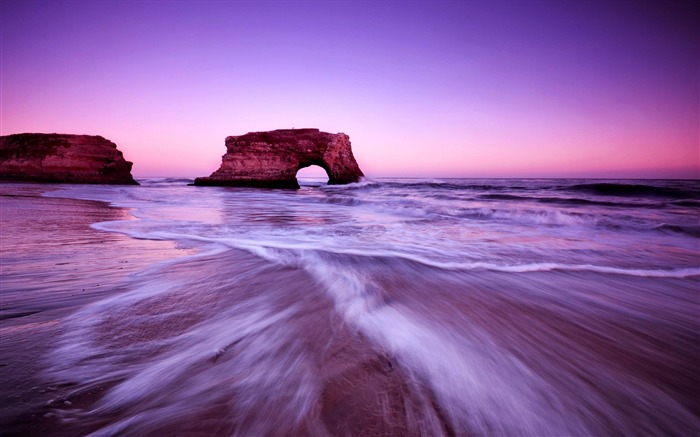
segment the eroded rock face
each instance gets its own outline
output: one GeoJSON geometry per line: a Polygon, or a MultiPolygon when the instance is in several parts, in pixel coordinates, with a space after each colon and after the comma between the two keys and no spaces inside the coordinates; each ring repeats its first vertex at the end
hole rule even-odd
{"type": "Polygon", "coordinates": [[[195,185],[215,185],[284,188],[299,188],[296,178],[297,170],[313,165],[317,165],[325,169],[329,177],[328,184],[345,184],[359,181],[363,174],[353,156],[349,136],[343,133],[332,134],[313,129],[287,129],[264,132],[253,132],[239,136],[230,136],[226,138],[227,153],[223,155],[221,167],[209,176],[195,179],[195,185]]]}
{"type": "Polygon", "coordinates": [[[125,160],[122,153],[114,143],[100,136],[60,134],[25,133],[4,136],[0,136],[0,179],[22,181],[60,183],[119,184],[139,185],[130,174],[132,163],[125,160]]]}

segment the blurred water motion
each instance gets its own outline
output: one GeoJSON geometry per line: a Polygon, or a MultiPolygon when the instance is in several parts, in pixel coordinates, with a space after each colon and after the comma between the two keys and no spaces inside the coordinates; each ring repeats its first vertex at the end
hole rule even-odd
{"type": "Polygon", "coordinates": [[[197,254],[158,263],[123,280],[122,291],[84,307],[61,322],[61,334],[45,358],[45,381],[65,388],[66,396],[48,407],[48,435],[455,435],[581,436],[588,435],[695,435],[699,429],[698,377],[699,199],[697,182],[401,180],[371,181],[344,187],[309,185],[295,191],[185,187],[181,181],[153,179],[138,187],[68,187],[48,195],[107,201],[130,209],[139,220],[101,222],[95,227],[141,239],[173,241],[197,254]]]}

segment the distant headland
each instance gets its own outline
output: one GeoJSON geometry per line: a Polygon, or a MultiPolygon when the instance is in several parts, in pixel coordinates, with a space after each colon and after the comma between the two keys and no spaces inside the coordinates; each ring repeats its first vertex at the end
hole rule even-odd
{"type": "Polygon", "coordinates": [[[328,184],[344,184],[358,182],[363,175],[352,153],[349,136],[343,133],[332,134],[313,129],[281,129],[267,132],[252,132],[239,136],[228,136],[225,141],[227,152],[223,155],[221,167],[208,177],[195,178],[194,185],[243,186],[278,188],[300,188],[295,175],[299,169],[314,165],[322,167],[329,176],[328,184]]]}
{"type": "Polygon", "coordinates": [[[18,181],[54,183],[119,184],[138,185],[131,174],[132,163],[124,159],[122,152],[118,150],[116,144],[100,136],[85,135],[32,133],[24,133],[4,136],[0,136],[0,179],[18,181]]]}

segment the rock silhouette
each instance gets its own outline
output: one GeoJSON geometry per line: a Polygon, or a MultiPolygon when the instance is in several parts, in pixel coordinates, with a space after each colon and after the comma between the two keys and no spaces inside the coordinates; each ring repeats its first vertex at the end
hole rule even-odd
{"type": "Polygon", "coordinates": [[[132,163],[124,159],[122,152],[118,150],[116,144],[100,136],[62,134],[24,133],[4,136],[0,136],[0,179],[33,182],[62,183],[115,184],[139,185],[131,175],[132,163]]]}
{"type": "Polygon", "coordinates": [[[319,129],[283,129],[264,132],[253,132],[238,136],[230,136],[226,138],[227,153],[223,155],[221,167],[209,176],[195,179],[194,185],[244,186],[277,188],[300,188],[295,175],[299,169],[314,165],[322,167],[328,175],[330,184],[345,184],[359,181],[363,174],[353,156],[349,136],[343,133],[333,134],[319,131],[319,129]]]}

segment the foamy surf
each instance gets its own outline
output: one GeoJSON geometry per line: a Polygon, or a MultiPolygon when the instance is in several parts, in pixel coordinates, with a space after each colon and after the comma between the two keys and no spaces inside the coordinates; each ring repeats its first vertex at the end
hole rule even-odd
{"type": "Polygon", "coordinates": [[[103,201],[128,208],[135,219],[96,223],[93,228],[138,239],[169,241],[198,254],[163,262],[128,277],[121,293],[73,313],[46,362],[46,379],[68,393],[47,407],[68,435],[362,435],[644,435],[691,435],[699,429],[697,403],[698,261],[697,238],[675,229],[693,229],[696,186],[673,182],[613,186],[575,181],[474,181],[468,180],[366,181],[348,186],[307,186],[298,191],[187,187],[179,180],[159,179],[132,188],[68,187],[50,194],[103,201]]]}
{"type": "MultiPolygon", "coordinates": [[[[316,252],[325,252],[329,254],[348,255],[381,258],[399,258],[434,267],[450,270],[487,270],[511,273],[520,273],[554,271],[589,272],[656,278],[686,278],[700,276],[700,268],[660,269],[631,269],[616,267],[591,265],[554,263],[550,262],[514,265],[503,265],[480,262],[465,263],[453,262],[442,262],[416,255],[387,250],[356,250],[344,248],[320,248],[317,244],[309,243],[262,242],[251,240],[227,238],[213,238],[197,235],[163,232],[145,233],[124,231],[127,235],[136,238],[163,240],[172,240],[182,242],[190,241],[246,250],[271,261],[286,264],[293,264],[298,255],[286,255],[282,252],[295,252],[299,254],[309,251],[316,252]]],[[[108,222],[94,226],[103,230],[115,230],[114,225],[122,226],[122,222],[108,222]]]]}

